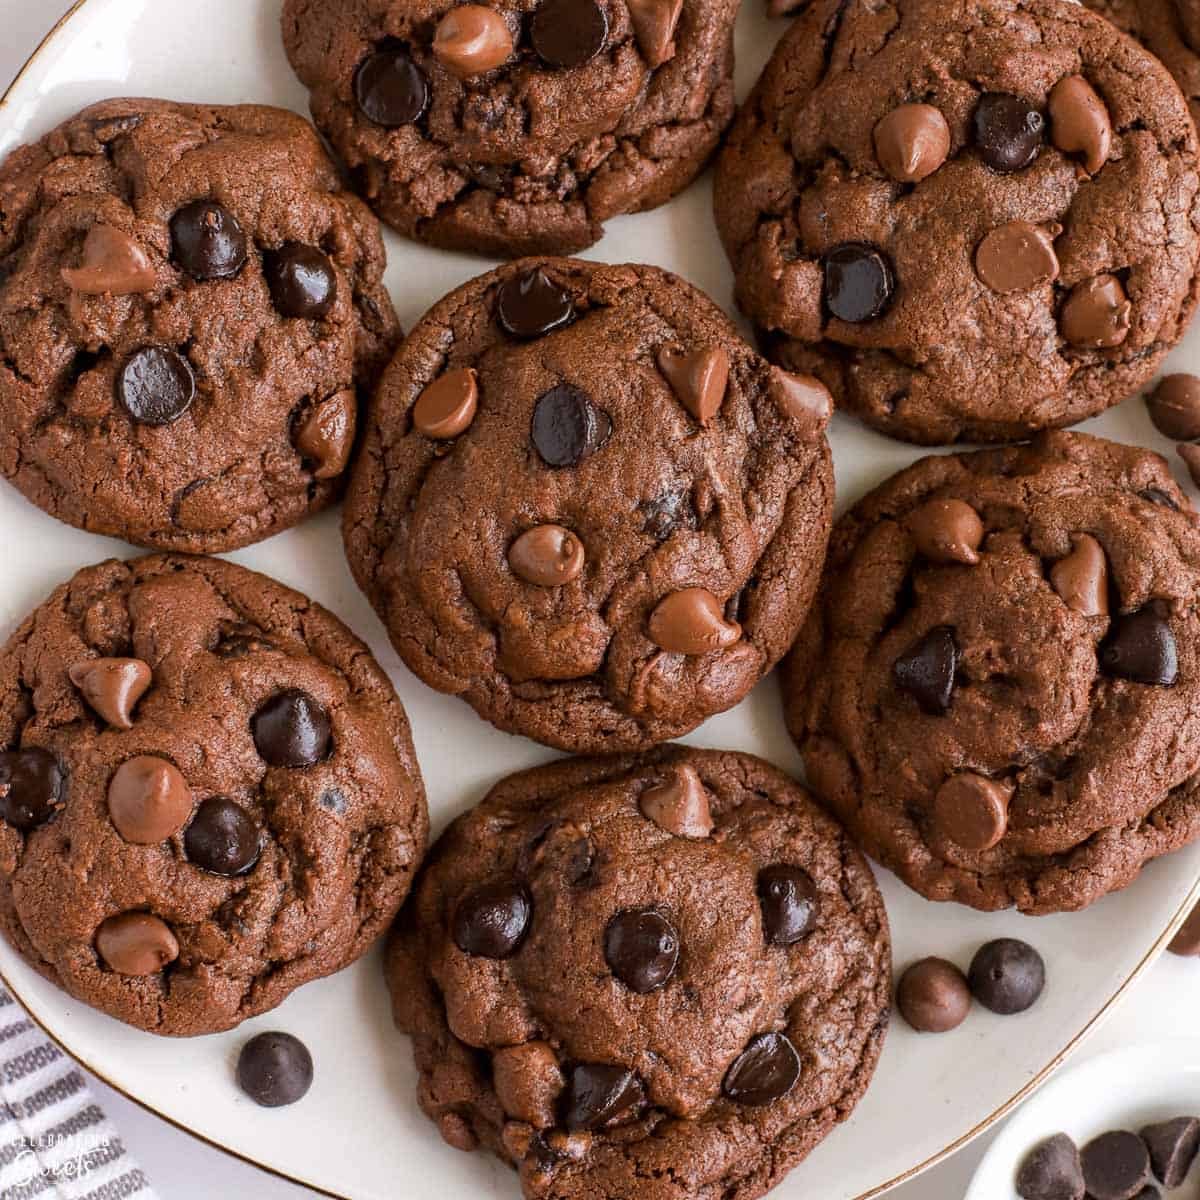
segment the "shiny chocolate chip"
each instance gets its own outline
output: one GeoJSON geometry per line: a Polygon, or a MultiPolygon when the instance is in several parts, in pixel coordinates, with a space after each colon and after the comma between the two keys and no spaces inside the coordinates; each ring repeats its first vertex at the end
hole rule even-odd
{"type": "Polygon", "coordinates": [[[322,704],[309,694],[297,689],[286,689],[274,695],[259,708],[252,720],[253,737],[259,754],[269,766],[287,768],[311,767],[329,755],[332,732],[329,714],[322,704]]]}
{"type": "Polygon", "coordinates": [[[559,384],[541,396],[535,405],[531,425],[531,437],[538,454],[548,466],[559,468],[577,465],[596,452],[608,439],[612,431],[612,419],[581,390],[569,384],[559,384]]]}
{"type": "Polygon", "coordinates": [[[356,72],[354,82],[355,97],[360,110],[371,122],[386,128],[399,128],[417,121],[427,109],[430,96],[428,79],[403,47],[397,44],[388,44],[365,59],[356,72]]]}
{"type": "Polygon", "coordinates": [[[337,278],[330,259],[315,247],[292,242],[264,256],[264,273],[276,308],[285,318],[318,319],[324,317],[333,307],[337,294],[337,278]]]}
{"type": "Polygon", "coordinates": [[[617,914],[609,921],[604,938],[604,952],[606,961],[616,977],[632,991],[639,994],[648,994],[664,986],[676,971],[680,948],[679,937],[670,921],[653,908],[627,910],[617,914]]]}
{"type": "Polygon", "coordinates": [[[308,1092],[314,1077],[313,1059],[306,1046],[293,1035],[282,1032],[265,1032],[254,1037],[243,1046],[238,1056],[237,1075],[239,1086],[255,1103],[265,1107],[280,1107],[295,1103],[308,1092]]]}
{"type": "Polygon", "coordinates": [[[535,12],[530,27],[530,39],[535,51],[546,65],[559,69],[572,68],[584,65],[596,56],[604,46],[608,35],[608,19],[604,8],[595,0],[545,0],[535,12]]]}
{"type": "Polygon", "coordinates": [[[788,1094],[798,1081],[801,1068],[799,1054],[786,1034],[771,1032],[754,1036],[730,1067],[724,1079],[723,1090],[731,1100],[749,1106],[758,1106],[770,1103],[788,1094]]]}
{"type": "Polygon", "coordinates": [[[819,895],[814,882],[807,872],[796,866],[781,863],[764,867],[758,874],[757,888],[762,914],[764,938],[769,945],[788,946],[805,937],[816,925],[819,912],[819,895]]]}
{"type": "Polygon", "coordinates": [[[194,400],[196,391],[195,377],[187,360],[174,350],[160,346],[146,346],[134,352],[126,362],[118,377],[118,389],[121,403],[132,418],[142,424],[160,426],[171,424],[188,412],[194,400]]]}
{"type": "Polygon", "coordinates": [[[54,755],[39,747],[0,753],[0,818],[21,831],[27,832],[48,821],[65,801],[66,778],[62,766],[54,755]]]}
{"type": "Polygon", "coordinates": [[[576,1132],[601,1129],[631,1116],[644,1102],[645,1094],[641,1083],[632,1071],[613,1064],[583,1063],[570,1068],[563,1096],[563,1123],[569,1131],[576,1132]]]}
{"type": "Polygon", "coordinates": [[[1046,123],[1043,114],[1020,97],[1005,93],[985,93],[975,109],[974,122],[975,144],[982,160],[992,169],[1001,173],[1012,173],[1029,166],[1036,157],[1044,141],[1046,123]]]}
{"type": "Polygon", "coordinates": [[[894,271],[888,258],[876,247],[863,243],[846,243],[831,250],[824,258],[824,293],[826,305],[832,316],[848,323],[862,323],[879,316],[888,306],[895,288],[894,271]]]}
{"type": "Polygon", "coordinates": [[[532,898],[524,885],[516,880],[501,880],[484,885],[469,893],[459,901],[452,920],[452,935],[456,945],[466,954],[493,959],[504,959],[516,952],[526,933],[532,918],[532,898]]]}
{"type": "Polygon", "coordinates": [[[498,291],[496,303],[496,315],[501,328],[511,336],[523,339],[531,339],[543,336],[570,323],[576,316],[574,301],[570,293],[554,281],[539,267],[511,277],[505,281],[498,291]]]}
{"type": "Polygon", "coordinates": [[[172,258],[194,279],[201,282],[231,278],[237,275],[246,261],[248,252],[247,238],[236,218],[227,208],[213,201],[201,200],[187,205],[176,212],[171,220],[172,258]]]}
{"type": "Polygon", "coordinates": [[[258,826],[246,810],[227,797],[210,797],[201,804],[183,837],[188,860],[210,873],[227,877],[239,876],[250,870],[258,859],[261,848],[261,836],[258,826]]]}
{"type": "Polygon", "coordinates": [[[1153,605],[1134,613],[1115,618],[1100,649],[1100,664],[1105,674],[1141,684],[1168,687],[1175,683],[1178,673],[1178,655],[1176,641],[1166,617],[1153,605]]]}
{"type": "Polygon", "coordinates": [[[934,628],[894,662],[893,675],[898,687],[917,701],[923,711],[929,715],[940,715],[946,712],[951,704],[959,653],[952,628],[942,626],[934,628]]]}

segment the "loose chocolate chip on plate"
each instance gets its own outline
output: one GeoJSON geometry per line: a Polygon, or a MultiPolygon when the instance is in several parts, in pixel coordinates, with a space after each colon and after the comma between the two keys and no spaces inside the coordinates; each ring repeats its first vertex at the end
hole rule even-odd
{"type": "Polygon", "coordinates": [[[303,768],[312,766],[328,757],[332,732],[329,714],[322,704],[306,692],[296,689],[288,689],[277,693],[260,706],[252,720],[253,737],[259,754],[271,767],[303,768]]]}
{"type": "Polygon", "coordinates": [[[676,52],[675,34],[682,14],[683,0],[626,0],[638,46],[649,68],[656,68],[673,58],[676,52]]]}
{"type": "Polygon", "coordinates": [[[529,584],[547,588],[560,586],[575,580],[581,573],[586,559],[583,544],[576,535],[564,527],[556,524],[546,524],[529,529],[519,536],[510,547],[508,561],[514,573],[529,584]]]}
{"type": "Polygon", "coordinates": [[[126,842],[139,845],[155,845],[166,840],[182,829],[192,813],[193,801],[191,790],[179,769],[170,761],[156,756],[142,755],[126,760],[116,769],[109,783],[107,799],[110,818],[117,831],[126,842]]]}
{"type": "Polygon", "coordinates": [[[1120,280],[1112,274],[1102,274],[1075,285],[1063,307],[1060,319],[1061,331],[1068,343],[1079,348],[1096,350],[1112,348],[1121,344],[1127,339],[1132,325],[1132,305],[1120,280]]]}
{"type": "Polygon", "coordinates": [[[452,935],[457,946],[466,954],[493,959],[507,958],[517,951],[526,933],[532,918],[532,899],[526,887],[517,880],[503,880],[484,885],[469,893],[459,901],[452,920],[452,935]]]}
{"type": "Polygon", "coordinates": [[[535,405],[531,423],[531,439],[542,460],[549,466],[558,468],[578,465],[601,448],[612,433],[612,419],[581,390],[569,384],[559,384],[542,395],[535,405]]]}
{"type": "Polygon", "coordinates": [[[639,806],[644,816],[672,835],[687,838],[705,838],[711,835],[713,824],[708,793],[695,769],[688,764],[677,764],[668,779],[647,789],[640,798],[639,806]]]}
{"type": "Polygon", "coordinates": [[[986,93],[981,97],[974,114],[975,143],[981,158],[992,169],[1001,173],[1012,173],[1029,166],[1035,159],[1044,141],[1045,120],[1041,112],[1019,97],[1005,93],[986,93]]]}
{"type": "Polygon", "coordinates": [[[1090,534],[1078,534],[1073,537],[1073,551],[1054,564],[1049,573],[1053,588],[1070,609],[1086,617],[1107,615],[1109,611],[1107,559],[1102,545],[1090,534]]]}
{"type": "Polygon", "coordinates": [[[833,316],[848,323],[861,323],[879,316],[889,304],[895,287],[893,267],[887,257],[876,247],[863,243],[846,243],[831,250],[823,259],[825,304],[833,316]]]}
{"type": "Polygon", "coordinates": [[[155,426],[167,425],[179,419],[190,409],[195,397],[196,387],[194,374],[187,360],[174,350],[160,346],[146,346],[134,352],[126,362],[119,375],[118,384],[121,402],[132,417],[140,423],[155,426]]]}
{"type": "Polygon", "coordinates": [[[282,1032],[266,1032],[253,1037],[240,1050],[237,1066],[237,1076],[240,1087],[256,1103],[265,1107],[280,1107],[296,1103],[308,1092],[314,1077],[313,1059],[306,1046],[293,1035],[282,1032]]]}
{"type": "Polygon", "coordinates": [[[675,973],[680,951],[679,937],[669,920],[657,911],[648,908],[627,910],[616,914],[607,924],[604,940],[604,958],[616,977],[636,994],[648,994],[664,986],[675,973]]]}
{"type": "Polygon", "coordinates": [[[919,552],[932,562],[947,563],[974,564],[978,562],[978,551],[984,536],[984,526],[976,510],[963,501],[956,499],[933,499],[920,506],[908,517],[907,526],[919,552]]]}
{"type": "Polygon", "coordinates": [[[941,110],[928,104],[911,103],[898,106],[876,123],[873,136],[876,156],[885,173],[898,182],[915,183],[928,177],[942,166],[949,154],[951,139],[949,126],[941,110]]]}
{"type": "Polygon", "coordinates": [[[512,336],[524,339],[539,338],[574,321],[576,313],[574,302],[570,293],[554,281],[539,267],[511,277],[499,288],[496,303],[496,315],[501,328],[512,336]]]}
{"type": "Polygon", "coordinates": [[[0,818],[23,832],[28,832],[49,820],[63,804],[66,780],[62,766],[53,754],[39,747],[0,753],[0,818]]]}
{"type": "Polygon", "coordinates": [[[90,707],[112,727],[127,730],[132,728],[132,713],[138,702],[149,688],[152,681],[152,669],[142,660],[128,658],[100,658],[84,660],[71,666],[68,675],[73,685],[79,690],[90,707]]]}
{"type": "Polygon", "coordinates": [[[1026,1011],[1039,999],[1045,985],[1045,966],[1040,954],[1030,945],[1020,940],[1006,938],[992,941],[979,948],[970,966],[968,979],[973,996],[989,1010],[1001,1015],[1012,1015],[1026,1011]]]}
{"type": "Polygon", "coordinates": [[[201,282],[231,278],[238,274],[247,259],[247,238],[235,216],[222,205],[213,201],[201,200],[187,205],[176,212],[171,219],[172,257],[194,279],[201,282]]]}
{"type": "Polygon", "coordinates": [[[1038,1145],[1024,1160],[1018,1171],[1016,1183],[1018,1194],[1025,1200],[1084,1200],[1085,1185],[1079,1151],[1073,1140],[1065,1134],[1057,1134],[1038,1145]]]}
{"type": "Polygon", "coordinates": [[[595,0],[544,0],[534,14],[530,27],[530,39],[536,53],[549,67],[562,69],[582,66],[595,57],[603,48],[608,36],[608,20],[604,8],[595,0]]]}
{"type": "Polygon", "coordinates": [[[773,365],[769,374],[768,393],[778,409],[792,424],[801,438],[807,441],[815,441],[823,434],[832,416],[834,406],[832,395],[822,382],[814,376],[786,371],[773,365]]]}
{"type": "Polygon", "coordinates": [[[476,371],[470,368],[459,368],[445,372],[422,391],[413,409],[413,425],[417,432],[432,439],[451,439],[463,433],[474,421],[478,406],[478,385],[476,371]]]}
{"type": "Polygon", "coordinates": [[[276,308],[284,317],[302,319],[319,319],[328,314],[336,300],[338,285],[337,277],[330,259],[317,248],[291,241],[264,256],[264,273],[276,308]]]}
{"type": "Polygon", "coordinates": [[[669,595],[657,604],[649,619],[649,634],[654,643],[665,651],[691,656],[699,656],[727,649],[740,640],[743,631],[739,623],[725,619],[722,603],[705,588],[687,588],[669,595]]]}
{"type": "Polygon", "coordinates": [[[1200,1150],[1200,1120],[1194,1117],[1184,1116],[1146,1126],[1139,1133],[1148,1150],[1154,1175],[1167,1189],[1174,1189],[1182,1185],[1200,1150]]]}
{"type": "Polygon", "coordinates": [[[1140,1137],[1130,1131],[1111,1131],[1096,1138],[1083,1147],[1080,1155],[1087,1194],[1093,1200],[1134,1200],[1150,1180],[1150,1159],[1147,1147],[1140,1137]]]}
{"type": "Polygon", "coordinates": [[[819,913],[819,893],[810,875],[801,868],[780,862],[761,869],[757,877],[757,890],[762,916],[764,939],[769,945],[786,946],[794,944],[811,932],[816,925],[819,913]]]}
{"type": "Polygon", "coordinates": [[[1192,441],[1200,438],[1200,377],[1184,373],[1166,375],[1159,383],[1147,401],[1148,411],[1153,423],[1160,433],[1169,438],[1182,441],[1192,441]]]}
{"type": "Polygon", "coordinates": [[[462,79],[469,79],[497,68],[509,59],[513,51],[513,35],[502,15],[495,9],[480,4],[462,4],[450,10],[440,21],[434,34],[433,51],[439,62],[462,79]]]}
{"type": "Polygon", "coordinates": [[[1060,79],[1050,93],[1049,110],[1052,142],[1057,149],[1068,155],[1077,154],[1082,155],[1084,170],[1091,176],[1103,167],[1111,152],[1113,129],[1107,107],[1090,83],[1083,76],[1073,75],[1060,79]]]}
{"type": "Polygon", "coordinates": [[[1175,683],[1178,673],[1178,655],[1176,642],[1166,617],[1152,605],[1134,613],[1114,618],[1108,634],[1100,648],[1100,666],[1108,675],[1146,685],[1168,687],[1175,683]]]}
{"type": "Polygon", "coordinates": [[[563,1123],[568,1130],[574,1132],[600,1129],[630,1117],[644,1102],[645,1094],[641,1083],[633,1072],[620,1066],[609,1064],[582,1063],[574,1066],[569,1071],[563,1097],[563,1123]]]}
{"type": "Polygon", "coordinates": [[[956,845],[973,852],[983,852],[997,846],[1007,831],[1010,788],[973,772],[961,772],[945,780],[935,795],[933,825],[940,835],[956,845]]]}
{"type": "Polygon", "coordinates": [[[96,949],[103,961],[116,973],[137,978],[156,974],[179,956],[179,943],[171,929],[162,919],[149,913],[133,911],[111,916],[101,924],[96,933],[96,949]]]}
{"type": "Polygon", "coordinates": [[[790,1039],[785,1034],[772,1032],[754,1036],[729,1069],[723,1083],[723,1090],[730,1099],[749,1106],[756,1106],[768,1104],[788,1094],[799,1079],[801,1067],[799,1056],[790,1039]]]}
{"type": "Polygon", "coordinates": [[[96,223],[88,232],[84,240],[80,266],[76,268],[63,268],[61,274],[68,287],[80,294],[117,296],[151,292],[157,284],[156,273],[144,248],[128,234],[104,223],[96,223]]]}
{"type": "Polygon", "coordinates": [[[913,1029],[923,1033],[941,1033],[950,1031],[962,1024],[969,1012],[972,1000],[966,978],[956,966],[943,959],[931,957],[914,963],[902,974],[897,990],[897,1006],[903,1018],[913,1029]]]}
{"type": "Polygon", "coordinates": [[[934,628],[894,662],[893,673],[897,686],[916,700],[923,711],[929,715],[942,715],[950,708],[959,653],[952,628],[942,626],[934,628]]]}
{"type": "Polygon", "coordinates": [[[257,824],[244,808],[227,797],[210,797],[200,805],[184,836],[185,851],[190,862],[211,873],[227,877],[236,877],[250,870],[257,861],[261,850],[261,835],[257,824]]]}
{"type": "Polygon", "coordinates": [[[424,114],[429,102],[429,85],[425,75],[401,45],[387,45],[367,57],[356,71],[354,82],[355,97],[360,111],[373,123],[389,129],[399,128],[414,123],[424,114]]]}

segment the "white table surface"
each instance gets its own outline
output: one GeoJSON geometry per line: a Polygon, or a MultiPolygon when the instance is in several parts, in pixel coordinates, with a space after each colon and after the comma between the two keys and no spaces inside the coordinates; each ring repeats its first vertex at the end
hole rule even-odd
{"type": "MultiPolygon", "coordinates": [[[[204,1200],[251,1197],[255,1200],[300,1200],[314,1193],[278,1180],[210,1148],[180,1132],[93,1080],[99,1102],[104,1106],[164,1200],[204,1200]]],[[[1200,998],[1200,960],[1182,960],[1168,956],[1154,967],[1102,1029],[1095,1033],[1080,1052],[1080,1058],[1139,1040],[1197,1033],[1198,1022],[1193,1016],[1200,998]]],[[[64,0],[0,0],[0,80],[7,84],[57,16],[64,0]]],[[[975,1167],[992,1139],[983,1137],[925,1176],[890,1193],[889,1200],[960,1200],[975,1167]]],[[[514,1200],[519,1195],[514,1182],[514,1200]]]]}

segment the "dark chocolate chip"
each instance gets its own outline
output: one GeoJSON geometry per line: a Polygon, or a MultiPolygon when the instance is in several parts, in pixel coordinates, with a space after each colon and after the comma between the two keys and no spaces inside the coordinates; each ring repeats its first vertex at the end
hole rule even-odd
{"type": "Polygon", "coordinates": [[[246,810],[227,797],[210,797],[201,803],[184,834],[184,843],[188,859],[202,869],[221,876],[234,877],[249,871],[257,861],[261,850],[261,835],[258,826],[246,810]]]}
{"type": "Polygon", "coordinates": [[[337,293],[337,278],[329,258],[315,247],[293,242],[265,255],[264,272],[276,308],[285,318],[318,319],[325,316],[333,306],[337,293]]]}
{"type": "Polygon", "coordinates": [[[1178,656],[1176,642],[1166,617],[1151,605],[1135,613],[1114,618],[1109,631],[1100,648],[1100,664],[1106,674],[1141,684],[1168,687],[1175,683],[1178,673],[1178,656]]]}
{"type": "Polygon", "coordinates": [[[354,79],[355,96],[360,111],[372,122],[386,128],[397,128],[411,124],[420,118],[428,106],[430,93],[427,77],[402,46],[388,44],[372,54],[359,66],[354,79]]]}
{"type": "Polygon", "coordinates": [[[571,68],[583,65],[596,56],[604,46],[608,35],[608,21],[604,8],[595,0],[544,0],[534,14],[530,28],[530,39],[535,51],[545,64],[554,68],[571,68]]]}
{"type": "Polygon", "coordinates": [[[586,394],[569,384],[559,384],[540,397],[536,403],[531,424],[531,438],[542,460],[551,467],[575,466],[593,454],[607,441],[612,431],[612,422],[608,415],[596,406],[586,394]]]}
{"type": "Polygon", "coordinates": [[[667,540],[678,526],[682,523],[689,529],[695,528],[694,511],[689,501],[689,493],[685,490],[679,490],[664,493],[656,498],[641,502],[639,509],[643,516],[643,531],[661,542],[667,540]]]}
{"type": "Polygon", "coordinates": [[[979,948],[970,966],[968,978],[972,993],[977,1000],[994,1013],[1008,1015],[1024,1012],[1038,1000],[1044,988],[1045,968],[1043,959],[1033,947],[1020,940],[1006,938],[992,941],[979,948]]]}
{"type": "Polygon", "coordinates": [[[524,339],[538,338],[570,323],[576,316],[573,298],[568,291],[556,283],[539,267],[511,277],[500,287],[496,302],[496,315],[501,328],[512,336],[524,339]]]}
{"type": "Polygon", "coordinates": [[[278,1107],[292,1104],[300,1100],[311,1087],[314,1073],[311,1055],[305,1045],[290,1033],[268,1032],[255,1036],[241,1048],[237,1065],[237,1076],[240,1087],[256,1103],[265,1107],[278,1107]]]}
{"type": "Polygon", "coordinates": [[[1147,1126],[1140,1131],[1140,1136],[1147,1146],[1154,1175],[1170,1190],[1181,1186],[1190,1170],[1200,1150],[1200,1122],[1197,1118],[1183,1116],[1147,1126]]]}
{"type": "Polygon", "coordinates": [[[875,247],[864,243],[847,243],[833,249],[824,257],[824,293],[826,306],[833,316],[848,323],[861,323],[879,316],[889,304],[895,284],[893,267],[887,257],[875,247]]]}
{"type": "Polygon", "coordinates": [[[135,420],[143,424],[158,426],[170,424],[184,415],[191,408],[196,392],[195,377],[187,360],[174,350],[160,346],[146,346],[134,352],[125,363],[118,378],[119,396],[124,407],[135,420]]]}
{"type": "Polygon", "coordinates": [[[563,1122],[568,1130],[574,1132],[600,1129],[628,1118],[641,1106],[645,1098],[644,1089],[634,1072],[616,1065],[583,1063],[570,1068],[563,1096],[563,1122]]]}
{"type": "Polygon", "coordinates": [[[1084,1200],[1085,1185],[1079,1151],[1073,1140],[1065,1134],[1058,1134],[1041,1143],[1025,1158],[1018,1171],[1016,1183],[1018,1194],[1025,1200],[1084,1200]]]}
{"type": "Polygon", "coordinates": [[[942,626],[934,628],[894,662],[893,670],[894,678],[899,688],[916,699],[923,711],[929,715],[940,715],[946,712],[951,704],[959,653],[952,628],[942,626]]]}
{"type": "Polygon", "coordinates": [[[615,976],[631,990],[639,994],[648,994],[665,985],[676,971],[680,948],[679,938],[673,926],[664,916],[651,908],[619,912],[609,921],[604,938],[605,959],[615,976]]]}
{"type": "Polygon", "coordinates": [[[329,754],[331,738],[331,724],[328,712],[314,697],[298,689],[287,689],[274,695],[259,708],[252,721],[254,741],[261,757],[272,767],[297,768],[309,767],[324,760],[329,754]]]}
{"type": "Polygon", "coordinates": [[[1045,121],[1043,114],[1023,99],[1007,93],[985,93],[975,109],[974,122],[975,143],[981,158],[992,169],[1001,173],[1011,173],[1029,166],[1035,159],[1044,141],[1045,121]]]}
{"type": "Polygon", "coordinates": [[[769,944],[779,946],[791,945],[806,936],[815,927],[819,911],[819,900],[817,888],[810,875],[799,867],[781,863],[767,866],[760,871],[757,878],[757,891],[762,913],[764,939],[769,944]]]}
{"type": "Polygon", "coordinates": [[[730,1099],[749,1106],[756,1106],[768,1104],[788,1094],[798,1081],[801,1068],[799,1056],[790,1039],[782,1033],[771,1032],[754,1036],[730,1067],[723,1082],[723,1090],[730,1099]]]}
{"type": "Polygon", "coordinates": [[[189,204],[177,211],[171,219],[172,257],[194,279],[200,282],[230,278],[237,275],[247,259],[247,238],[237,220],[231,212],[217,202],[202,200],[189,204]]]}
{"type": "Polygon", "coordinates": [[[1112,1131],[1101,1135],[1082,1148],[1081,1157],[1085,1186],[1091,1200],[1134,1200],[1150,1180],[1150,1157],[1146,1145],[1139,1136],[1127,1131],[1112,1131]]]}
{"type": "Polygon", "coordinates": [[[469,893],[458,904],[451,923],[454,942],[466,954],[493,959],[507,958],[517,951],[526,933],[532,919],[532,899],[526,887],[517,880],[504,880],[484,885],[469,893]]]}
{"type": "Polygon", "coordinates": [[[46,822],[63,805],[66,779],[62,766],[54,755],[39,747],[0,753],[0,818],[21,831],[27,832],[46,822]]]}

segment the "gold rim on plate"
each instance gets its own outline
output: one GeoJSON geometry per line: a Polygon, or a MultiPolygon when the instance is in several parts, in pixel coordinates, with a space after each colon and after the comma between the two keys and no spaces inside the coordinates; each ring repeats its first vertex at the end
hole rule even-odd
{"type": "MultiPolygon", "coordinates": [[[[949,1145],[902,1174],[861,1194],[854,1200],[870,1200],[938,1165],[1003,1119],[1054,1073],[1120,1001],[1159,955],[1200,898],[1200,881],[1199,877],[1185,901],[1163,932],[1120,986],[1067,1044],[1028,1083],[997,1109],[949,1145]]],[[[30,1009],[30,1003],[1,969],[0,979],[46,1036],[65,1053],[115,1092],[178,1130],[231,1157],[286,1182],[296,1184],[333,1200],[352,1200],[356,1198],[329,1191],[283,1170],[255,1160],[237,1150],[222,1144],[139,1098],[109,1078],[72,1049],[30,1009]]],[[[89,1],[76,0],[44,37],[0,97],[0,119],[8,105],[11,95],[34,63],[51,45],[89,1]]]]}

